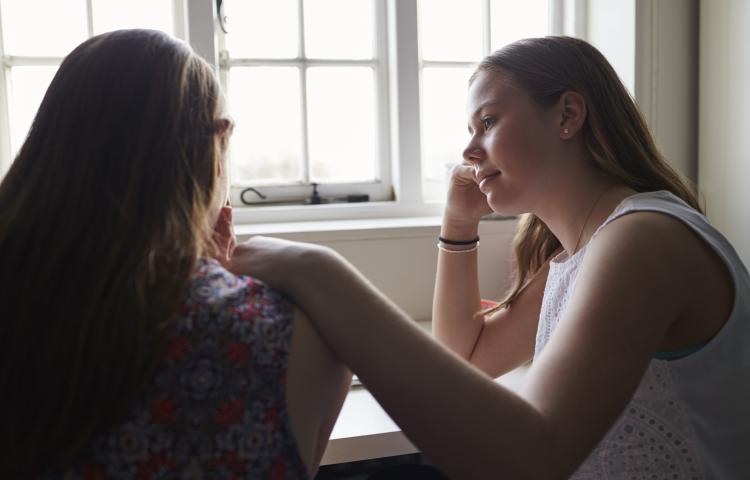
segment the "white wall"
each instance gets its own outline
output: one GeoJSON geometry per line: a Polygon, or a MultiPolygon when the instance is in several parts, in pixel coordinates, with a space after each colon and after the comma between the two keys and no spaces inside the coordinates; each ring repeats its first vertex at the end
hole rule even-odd
{"type": "Polygon", "coordinates": [[[750,176],[750,31],[750,3],[746,0],[713,0],[700,2],[700,38],[699,167],[698,172],[700,189],[705,196],[708,217],[729,239],[738,251],[745,264],[750,264],[750,199],[748,195],[750,176]]]}
{"type": "MultiPolygon", "coordinates": [[[[379,219],[345,222],[318,222],[302,230],[300,224],[261,224],[238,226],[236,233],[241,241],[253,234],[262,234],[291,240],[311,242],[332,247],[355,265],[367,278],[413,318],[417,320],[430,320],[437,256],[437,240],[440,217],[414,219],[379,219]]],[[[479,277],[482,298],[499,299],[508,287],[510,275],[511,242],[515,231],[516,222],[512,220],[489,220],[480,223],[479,277]]]]}

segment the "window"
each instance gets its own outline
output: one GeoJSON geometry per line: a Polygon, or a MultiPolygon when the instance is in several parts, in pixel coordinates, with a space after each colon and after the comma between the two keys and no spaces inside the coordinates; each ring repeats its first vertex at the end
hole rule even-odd
{"type": "MultiPolygon", "coordinates": [[[[312,189],[303,185],[316,182],[325,196],[340,197],[348,193],[368,192],[372,200],[397,200],[403,205],[422,205],[421,212],[433,212],[429,204],[443,201],[448,171],[460,160],[466,136],[464,104],[468,78],[476,62],[491,51],[515,39],[557,31],[556,0],[395,0],[297,0],[261,2],[250,8],[243,0],[228,0],[225,7],[229,32],[220,38],[222,72],[226,78],[228,104],[239,128],[243,124],[256,135],[237,133],[232,144],[233,181],[237,187],[253,186],[271,200],[309,197],[312,189]],[[283,85],[276,95],[283,101],[270,99],[271,84],[283,85]],[[383,39],[387,37],[391,48],[387,52],[383,39]],[[277,125],[287,125],[280,132],[277,125]],[[253,79],[248,70],[255,70],[253,79]]],[[[251,202],[263,202],[254,192],[246,195],[251,202]]]]}
{"type": "Polygon", "coordinates": [[[0,137],[2,145],[0,152],[0,174],[21,146],[46,89],[65,55],[85,39],[97,34],[121,28],[136,27],[159,29],[171,34],[177,33],[173,0],[131,0],[124,2],[117,0],[0,0],[0,55],[3,64],[0,70],[0,118],[0,137]]]}
{"type": "Polygon", "coordinates": [[[65,54],[88,36],[119,28],[137,27],[156,28],[189,41],[198,52],[216,65],[227,96],[227,109],[237,124],[231,147],[233,203],[241,206],[240,193],[247,202],[268,206],[290,202],[290,206],[238,209],[238,220],[269,221],[439,214],[449,168],[460,159],[467,138],[464,106],[467,81],[475,63],[489,52],[517,38],[561,32],[563,7],[583,0],[227,0],[211,2],[203,0],[0,0],[0,140],[0,175],[21,144],[45,89],[65,54]],[[312,193],[312,183],[317,183],[320,195],[335,202],[353,194],[366,194],[370,203],[299,208],[312,193]]]}
{"type": "MultiPolygon", "coordinates": [[[[391,200],[391,190],[386,133],[387,127],[384,2],[373,0],[275,0],[249,2],[245,0],[224,0],[220,14],[227,19],[226,28],[218,31],[221,73],[227,96],[229,113],[237,122],[231,150],[232,180],[236,187],[252,186],[269,201],[299,200],[312,195],[311,183],[317,183],[326,196],[365,194],[373,200],[391,200]]],[[[246,199],[253,202],[263,202],[258,193],[251,193],[246,199]]]]}

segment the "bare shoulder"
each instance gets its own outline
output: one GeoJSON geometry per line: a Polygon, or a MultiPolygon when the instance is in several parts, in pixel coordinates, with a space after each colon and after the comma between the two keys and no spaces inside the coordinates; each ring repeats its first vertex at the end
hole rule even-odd
{"type": "Polygon", "coordinates": [[[621,216],[612,221],[601,230],[598,237],[617,236],[626,236],[631,240],[642,238],[655,245],[668,243],[674,247],[681,243],[686,244],[694,242],[697,238],[690,228],[681,220],[665,213],[652,211],[634,211],[621,216]]]}
{"type": "Polygon", "coordinates": [[[625,268],[642,269],[652,267],[670,277],[694,270],[692,263],[686,260],[700,257],[711,256],[711,250],[695,232],[682,221],[668,214],[650,211],[635,211],[619,217],[604,227],[592,241],[586,256],[600,261],[604,256],[608,264],[614,262],[625,268]]]}
{"type": "Polygon", "coordinates": [[[694,258],[707,255],[695,234],[680,220],[661,213],[640,211],[623,215],[604,227],[593,239],[588,247],[578,278],[576,289],[579,299],[592,307],[599,306],[603,312],[616,309],[630,312],[632,325],[657,322],[664,330],[679,317],[686,307],[695,273],[694,258]]]}
{"type": "MultiPolygon", "coordinates": [[[[733,287],[731,276],[722,259],[701,236],[681,220],[664,213],[645,211],[637,211],[618,218],[602,229],[592,242],[586,255],[583,268],[589,273],[582,280],[597,283],[597,288],[606,288],[607,284],[623,292],[648,289],[659,293],[654,299],[659,301],[651,306],[672,317],[679,324],[686,328],[685,333],[673,335],[676,343],[709,336],[721,326],[731,310],[733,287]]],[[[666,344],[671,343],[667,337],[666,344]]]]}
{"type": "MultiPolygon", "coordinates": [[[[616,220],[601,231],[603,241],[598,245],[592,244],[592,250],[598,251],[599,258],[606,258],[610,249],[620,248],[629,254],[628,258],[615,268],[619,271],[630,268],[638,279],[637,288],[651,288],[661,292],[659,299],[664,303],[670,302],[677,312],[660,345],[660,350],[671,350],[706,342],[718,332],[730,317],[734,303],[735,287],[729,267],[717,251],[696,232],[680,220],[665,214],[650,212],[636,212],[616,220]]],[[[596,261],[596,253],[591,261],[596,261]]]]}

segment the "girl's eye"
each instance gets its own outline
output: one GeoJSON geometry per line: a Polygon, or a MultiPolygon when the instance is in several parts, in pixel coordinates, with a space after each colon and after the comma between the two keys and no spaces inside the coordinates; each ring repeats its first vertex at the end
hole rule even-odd
{"type": "Polygon", "coordinates": [[[482,122],[482,124],[485,129],[489,129],[494,123],[494,119],[491,117],[485,117],[481,120],[482,122]]]}

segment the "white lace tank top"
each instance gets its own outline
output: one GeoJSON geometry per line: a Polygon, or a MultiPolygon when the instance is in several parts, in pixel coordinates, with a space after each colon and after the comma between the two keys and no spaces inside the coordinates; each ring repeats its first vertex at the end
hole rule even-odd
{"type": "MultiPolygon", "coordinates": [[[[593,236],[616,218],[634,211],[651,211],[664,213],[680,220],[701,236],[717,253],[727,265],[735,284],[735,301],[730,317],[718,334],[698,351],[677,360],[651,360],[635,393],[623,412],[598,445],[571,478],[577,480],[619,480],[662,479],[711,480],[750,479],[750,277],[734,249],[722,235],[708,223],[706,218],[669,192],[659,191],[638,194],[623,200],[593,236]]],[[[585,247],[570,258],[564,252],[551,262],[544,294],[536,340],[535,357],[540,354],[552,335],[574,290],[578,271],[586,252],[585,247]]]]}

